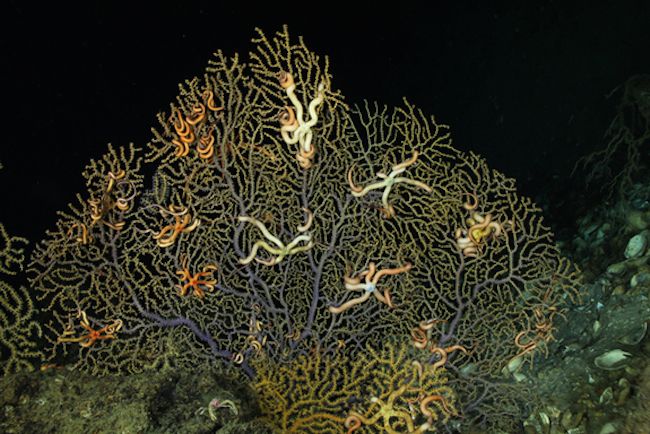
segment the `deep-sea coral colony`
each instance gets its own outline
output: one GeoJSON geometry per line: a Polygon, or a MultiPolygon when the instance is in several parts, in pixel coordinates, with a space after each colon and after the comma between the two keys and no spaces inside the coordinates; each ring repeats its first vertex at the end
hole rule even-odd
{"type": "Polygon", "coordinates": [[[42,356],[37,340],[43,334],[40,324],[34,320],[36,309],[29,290],[23,286],[19,287],[14,287],[7,281],[9,276],[15,276],[22,270],[25,259],[25,247],[28,243],[28,239],[10,235],[0,221],[0,353],[4,356],[0,361],[0,375],[26,370],[32,370],[34,360],[42,356]]]}
{"type": "Polygon", "coordinates": [[[560,257],[532,202],[518,197],[512,181],[489,169],[481,158],[452,148],[448,128],[407,103],[394,109],[368,104],[350,108],[332,85],[328,62],[308,50],[301,39],[294,43],[285,29],[271,38],[259,31],[247,65],[218,51],[202,79],[186,80],[168,114],[161,114],[145,159],[134,146],[113,149],[85,170],[90,200],[80,196],[35,253],[30,269],[32,287],[52,315],[43,324],[52,359],[76,350],[79,368],[93,372],[138,371],[158,366],[196,367],[197,363],[219,361],[246,374],[258,392],[267,418],[283,432],[337,432],[341,431],[424,432],[463,414],[458,423],[504,424],[517,396],[501,378],[501,369],[514,357],[538,353],[528,339],[548,343],[563,294],[571,289],[575,276],[572,266],[560,257]],[[151,190],[143,190],[142,162],[150,163],[155,172],[151,190]],[[336,397],[323,390],[323,369],[336,397]],[[358,185],[353,178],[377,176],[378,180],[358,185]],[[295,376],[315,381],[292,381],[295,376]],[[366,302],[372,295],[379,303],[366,302]]]}

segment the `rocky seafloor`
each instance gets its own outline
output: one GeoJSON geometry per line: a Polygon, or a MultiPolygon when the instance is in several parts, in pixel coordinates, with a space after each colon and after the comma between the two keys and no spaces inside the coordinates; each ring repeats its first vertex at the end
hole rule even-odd
{"type": "Polygon", "coordinates": [[[563,251],[582,268],[584,278],[580,303],[565,313],[566,321],[560,323],[547,359],[540,361],[535,371],[516,373],[519,381],[525,381],[540,392],[544,404],[524,422],[524,432],[532,434],[560,433],[575,434],[590,433],[601,434],[618,433],[650,434],[650,341],[647,330],[650,319],[650,184],[636,183],[625,199],[606,201],[592,208],[576,222],[576,231],[560,243],[563,251]]]}

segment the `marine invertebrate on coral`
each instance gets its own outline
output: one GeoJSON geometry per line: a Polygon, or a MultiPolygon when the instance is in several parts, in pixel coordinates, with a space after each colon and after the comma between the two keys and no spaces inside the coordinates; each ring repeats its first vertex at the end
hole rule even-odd
{"type": "Polygon", "coordinates": [[[282,70],[278,75],[280,84],[286,93],[295,108],[295,113],[292,107],[286,107],[280,116],[281,129],[280,129],[282,137],[285,143],[289,145],[299,143],[299,150],[297,159],[303,168],[308,168],[312,165],[311,160],[314,156],[315,152],[315,148],[312,144],[313,136],[312,128],[317,124],[318,120],[317,108],[323,101],[323,96],[324,84],[318,84],[318,93],[310,102],[308,106],[309,120],[304,120],[304,109],[300,101],[296,96],[295,92],[296,86],[292,74],[282,70]]]}
{"type": "Polygon", "coordinates": [[[212,264],[205,265],[201,271],[194,274],[191,273],[189,267],[189,258],[184,257],[182,261],[182,270],[177,271],[176,274],[180,276],[183,284],[177,286],[179,289],[179,294],[183,296],[187,295],[190,288],[192,288],[192,293],[198,298],[204,298],[206,290],[210,291],[214,290],[214,286],[217,282],[213,279],[207,279],[217,269],[216,265],[212,264]]]}
{"type": "Polygon", "coordinates": [[[396,176],[402,173],[410,166],[416,163],[418,156],[417,150],[411,158],[403,162],[393,166],[391,171],[388,175],[379,172],[375,175],[384,181],[375,182],[364,187],[357,186],[353,181],[352,175],[353,165],[348,172],[348,180],[352,193],[356,197],[363,197],[371,191],[377,189],[383,189],[382,198],[382,202],[383,206],[382,210],[387,219],[395,215],[394,207],[388,203],[388,197],[394,185],[400,183],[416,186],[428,192],[432,192],[432,188],[422,182],[404,177],[396,176]]]}
{"type": "MultiPolygon", "coordinates": [[[[452,147],[449,128],[407,102],[394,109],[368,103],[349,107],[332,79],[329,62],[309,50],[302,39],[293,40],[286,28],[272,36],[258,31],[248,62],[217,52],[202,77],[186,81],[167,111],[158,115],[159,124],[145,153],[133,146],[110,149],[100,161],[92,161],[84,173],[88,188],[37,248],[30,265],[30,284],[49,316],[42,321],[52,360],[65,356],[90,372],[139,371],[162,365],[195,367],[204,362],[242,372],[258,387],[270,389],[266,406],[269,417],[285,403],[276,393],[321,393],[318,405],[305,401],[283,412],[282,429],[296,429],[315,420],[331,430],[352,429],[433,429],[462,413],[462,423],[490,425],[518,415],[517,396],[506,399],[500,370],[521,351],[515,336],[531,324],[541,324],[543,334],[551,331],[537,313],[548,319],[551,313],[542,306],[545,296],[558,310],[575,283],[575,268],[561,257],[534,203],[517,195],[514,181],[489,168],[481,157],[452,147]],[[368,344],[396,339],[406,342],[413,336],[415,356],[382,356],[394,361],[392,371],[371,368],[368,344]],[[80,327],[104,337],[106,322],[121,319],[118,339],[94,339],[60,334],[80,310],[93,315],[80,327]],[[285,379],[312,362],[331,365],[327,374],[303,386],[285,379]],[[254,383],[273,374],[256,361],[264,359],[274,366],[293,366],[297,371],[277,380],[296,389],[275,391],[273,382],[254,383]],[[338,393],[332,380],[343,382],[360,403],[352,407],[338,393]],[[145,189],[143,164],[155,174],[145,189]],[[381,178],[362,187],[354,182],[358,179],[381,178]],[[431,389],[422,390],[425,378],[432,378],[431,389]],[[364,291],[360,297],[350,298],[351,291],[364,291]],[[466,203],[467,192],[476,192],[466,203]]],[[[526,352],[531,358],[540,355],[537,347],[526,352]]]]}
{"type": "Polygon", "coordinates": [[[391,307],[394,307],[392,303],[390,294],[388,290],[384,290],[383,295],[378,292],[377,285],[380,278],[387,275],[393,275],[409,271],[411,268],[411,264],[405,264],[404,266],[390,269],[384,269],[377,271],[375,263],[371,262],[367,270],[361,273],[359,277],[354,278],[346,276],[344,278],[346,290],[361,290],[365,293],[361,296],[350,300],[338,306],[330,306],[329,311],[336,314],[343,312],[355,305],[362,303],[368,299],[371,294],[375,296],[379,301],[391,307]],[[361,284],[361,277],[366,281],[361,284]]]}
{"type": "Polygon", "coordinates": [[[220,408],[226,408],[230,410],[230,412],[236,416],[238,415],[239,411],[236,404],[231,400],[227,399],[223,400],[218,398],[214,398],[209,402],[208,407],[208,413],[211,420],[215,421],[218,419],[216,410],[220,408]]]}
{"type": "MultiPolygon", "coordinates": [[[[163,247],[168,247],[174,244],[176,240],[181,233],[187,233],[192,231],[198,227],[201,221],[197,219],[192,219],[186,208],[182,206],[178,207],[170,204],[168,213],[174,217],[174,223],[165,226],[156,234],[152,237],[157,241],[158,246],[163,247]]],[[[160,213],[166,213],[162,208],[160,213]]]]}
{"type": "Polygon", "coordinates": [[[91,346],[98,340],[114,339],[116,338],[115,334],[121,329],[123,322],[119,319],[115,320],[104,326],[98,329],[94,329],[90,324],[85,311],[80,311],[78,315],[80,319],[80,324],[87,333],[79,336],[73,336],[75,333],[72,324],[69,325],[57,339],[57,343],[79,343],[81,347],[87,348],[91,346]]]}
{"type": "MultiPolygon", "coordinates": [[[[254,243],[250,253],[246,258],[239,259],[241,264],[248,264],[254,260],[260,263],[271,266],[280,263],[285,256],[307,251],[312,248],[313,244],[310,234],[304,234],[296,236],[292,241],[285,245],[282,241],[270,233],[264,224],[258,220],[252,217],[240,216],[237,221],[250,223],[258,227],[266,239],[276,245],[276,247],[270,246],[267,241],[259,240],[254,243]],[[263,260],[255,257],[259,248],[262,248],[270,254],[275,256],[268,260],[263,260]],[[299,245],[303,242],[307,242],[307,244],[299,245]]],[[[299,232],[304,232],[310,228],[313,217],[310,213],[310,219],[307,225],[298,227],[299,232]]]]}
{"type": "Polygon", "coordinates": [[[457,245],[464,255],[468,257],[477,257],[480,253],[488,240],[496,238],[505,230],[502,224],[492,220],[492,215],[488,214],[484,216],[478,212],[475,211],[478,206],[478,199],[475,193],[469,196],[473,199],[462,206],[472,214],[466,221],[468,229],[456,228],[455,235],[457,245]]]}

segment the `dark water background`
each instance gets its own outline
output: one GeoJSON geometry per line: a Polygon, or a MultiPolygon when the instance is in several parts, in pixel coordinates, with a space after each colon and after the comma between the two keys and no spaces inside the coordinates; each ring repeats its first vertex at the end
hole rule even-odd
{"type": "Polygon", "coordinates": [[[201,74],[213,51],[248,53],[255,26],[271,33],[287,23],[293,36],[303,35],[310,50],[330,57],[335,87],[340,88],[350,103],[371,99],[395,106],[403,97],[452,127],[455,146],[482,154],[491,166],[517,179],[521,193],[538,198],[555,191],[547,215],[558,228],[574,220],[575,207],[566,206],[568,191],[579,195],[582,184],[568,177],[575,160],[603,145],[602,137],[617,103],[605,96],[632,75],[650,72],[650,1],[588,2],[543,1],[501,3],[498,7],[484,2],[429,2],[426,8],[407,2],[394,2],[389,6],[349,2],[345,9],[328,2],[273,4],[260,9],[254,2],[224,3],[163,2],[143,5],[139,2],[103,2],[64,6],[58,1],[46,6],[12,0],[2,7],[0,50],[3,109],[0,160],[6,168],[0,172],[0,218],[12,233],[36,240],[56,221],[55,212],[85,189],[80,172],[88,161],[105,153],[107,143],[145,145],[157,111],[164,110],[177,93],[177,82],[201,74]]]}

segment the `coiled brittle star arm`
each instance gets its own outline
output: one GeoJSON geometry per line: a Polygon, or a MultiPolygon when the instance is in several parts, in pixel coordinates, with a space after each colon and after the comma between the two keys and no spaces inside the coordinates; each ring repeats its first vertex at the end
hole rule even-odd
{"type": "Polygon", "coordinates": [[[169,205],[169,211],[160,208],[163,215],[168,214],[174,216],[175,222],[164,227],[153,237],[157,242],[158,246],[163,247],[168,247],[174,244],[176,240],[181,233],[188,233],[197,228],[200,224],[200,220],[196,219],[192,220],[187,208],[180,206],[169,205]]]}
{"type": "Polygon", "coordinates": [[[123,323],[121,319],[114,320],[109,324],[99,329],[92,328],[88,319],[85,311],[80,310],[77,317],[80,318],[80,324],[87,332],[86,334],[76,337],[72,337],[75,333],[72,324],[70,323],[64,332],[57,339],[57,343],[79,343],[81,347],[87,348],[92,346],[97,340],[116,339],[115,335],[122,327],[123,323]]]}
{"type": "Polygon", "coordinates": [[[286,144],[291,145],[299,143],[299,151],[297,158],[303,168],[307,168],[311,167],[311,158],[313,158],[315,151],[311,143],[313,137],[313,133],[311,129],[318,121],[318,115],[316,111],[317,106],[323,102],[324,96],[324,85],[321,83],[318,87],[318,92],[315,98],[312,99],[308,106],[309,120],[303,120],[304,110],[301,103],[295,94],[296,86],[292,75],[288,72],[282,71],[279,75],[279,80],[282,87],[285,91],[296,111],[294,112],[293,108],[287,107],[280,113],[281,135],[286,144]]]}
{"type": "MultiPolygon", "coordinates": [[[[286,256],[306,251],[312,248],[314,244],[311,238],[311,234],[304,234],[296,236],[291,242],[285,245],[281,240],[269,232],[269,231],[263,223],[253,217],[241,216],[237,219],[242,222],[248,222],[253,224],[258,227],[266,239],[276,245],[274,247],[264,240],[259,240],[255,242],[248,256],[239,260],[240,264],[248,264],[255,259],[258,262],[267,265],[272,266],[282,261],[286,256]],[[275,257],[268,260],[263,260],[256,257],[259,248],[262,248],[275,257]],[[307,245],[298,245],[302,242],[307,242],[307,245]]],[[[311,212],[305,209],[308,214],[308,222],[303,226],[298,227],[299,232],[304,232],[309,229],[313,220],[313,216],[311,212]]]]}
{"type": "Polygon", "coordinates": [[[384,189],[382,196],[383,211],[387,219],[395,215],[394,207],[388,203],[388,197],[394,184],[403,183],[416,186],[421,188],[428,192],[432,192],[432,188],[422,182],[404,177],[396,176],[402,173],[410,166],[415,164],[419,155],[418,151],[414,151],[413,157],[399,164],[393,166],[391,172],[387,175],[383,173],[377,173],[377,176],[383,180],[368,185],[364,187],[357,186],[352,179],[352,172],[354,165],[348,170],[348,181],[354,197],[363,197],[371,191],[377,189],[384,189]]]}

